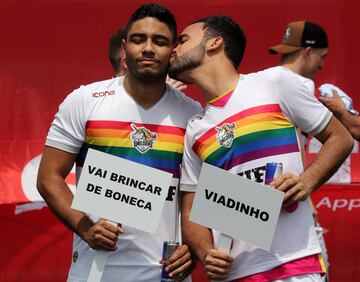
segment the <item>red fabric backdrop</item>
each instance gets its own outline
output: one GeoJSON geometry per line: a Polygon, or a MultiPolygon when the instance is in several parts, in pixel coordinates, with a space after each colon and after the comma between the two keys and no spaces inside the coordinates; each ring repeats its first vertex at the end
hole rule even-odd
{"type": "MultiPolygon", "coordinates": [[[[21,282],[44,281],[65,281],[71,257],[71,247],[72,233],[64,227],[47,208],[25,212],[15,215],[16,205],[0,205],[0,224],[1,228],[0,237],[1,246],[0,259],[0,281],[17,281],[21,282]]],[[[330,264],[330,280],[334,282],[354,281],[360,281],[360,259],[358,251],[360,247],[359,235],[360,225],[360,185],[326,185],[313,195],[313,201],[318,210],[321,224],[326,231],[324,236],[327,245],[330,264]]],[[[193,275],[193,282],[203,282],[207,281],[199,264],[193,275]]]]}
{"type": "MultiPolygon", "coordinates": [[[[143,1],[125,1],[103,0],[82,1],[2,0],[0,4],[0,90],[2,97],[0,108],[1,121],[0,156],[0,240],[1,244],[0,261],[0,281],[63,281],[70,257],[70,234],[53,216],[47,208],[14,215],[15,204],[41,200],[35,189],[36,172],[47,131],[59,104],[71,90],[89,82],[110,78],[112,74],[111,66],[107,60],[107,46],[110,35],[126,22],[129,16],[143,1]]],[[[211,14],[221,13],[231,16],[243,26],[248,38],[248,48],[239,71],[243,73],[251,72],[277,64],[278,57],[267,54],[267,48],[280,41],[287,22],[300,19],[310,19],[320,24],[329,32],[330,50],[323,69],[316,78],[316,85],[327,82],[337,84],[354,99],[355,108],[360,109],[360,88],[357,82],[357,65],[359,61],[360,37],[356,36],[359,26],[358,14],[360,2],[355,0],[303,0],[299,1],[267,0],[249,1],[226,0],[218,1],[192,0],[177,1],[163,0],[157,2],[168,7],[176,16],[180,30],[193,20],[211,14]]],[[[328,241],[333,281],[360,281],[358,256],[355,251],[358,247],[359,224],[355,217],[358,212],[357,207],[349,211],[344,208],[333,210],[323,205],[319,208],[321,220],[330,231],[325,237],[328,241]]],[[[330,186],[322,191],[331,199],[360,199],[359,186],[344,186],[330,186]]],[[[360,183],[360,154],[354,150],[349,168],[350,183],[360,183]]],[[[187,94],[201,100],[197,90],[191,86],[187,94]]],[[[72,174],[68,183],[75,184],[72,174]]],[[[309,153],[310,160],[314,155],[309,153]]]]}

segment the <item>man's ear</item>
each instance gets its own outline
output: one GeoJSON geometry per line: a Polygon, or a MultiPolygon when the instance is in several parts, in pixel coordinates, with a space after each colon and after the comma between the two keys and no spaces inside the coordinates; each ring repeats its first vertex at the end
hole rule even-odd
{"type": "Polygon", "coordinates": [[[125,54],[126,50],[126,45],[125,47],[126,43],[126,40],[124,39],[122,39],[121,50],[122,54],[125,54]]]}
{"type": "Polygon", "coordinates": [[[208,51],[219,50],[217,49],[222,48],[224,41],[222,37],[221,36],[217,36],[217,37],[212,38],[207,41],[207,49],[208,51]]]}
{"type": "Polygon", "coordinates": [[[122,53],[122,54],[120,58],[120,63],[123,69],[126,70],[127,70],[127,66],[125,53],[122,53]]]}
{"type": "Polygon", "coordinates": [[[122,38],[121,53],[120,61],[121,67],[125,70],[127,70],[126,55],[126,48],[125,43],[127,42],[123,39],[122,38]]]}
{"type": "Polygon", "coordinates": [[[308,57],[312,49],[311,47],[307,47],[303,49],[303,55],[307,57],[308,57]]]}

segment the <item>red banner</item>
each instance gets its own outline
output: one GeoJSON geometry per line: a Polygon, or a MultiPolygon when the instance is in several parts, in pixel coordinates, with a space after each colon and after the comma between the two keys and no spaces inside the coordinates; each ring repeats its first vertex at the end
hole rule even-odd
{"type": "MultiPolygon", "coordinates": [[[[40,281],[65,281],[70,263],[71,257],[72,236],[70,231],[65,228],[62,223],[58,221],[48,208],[39,203],[19,206],[11,205],[0,205],[0,240],[1,244],[0,261],[0,281],[15,281],[19,282],[40,281]]],[[[360,273],[360,260],[358,253],[360,246],[360,186],[350,185],[336,186],[327,184],[313,195],[312,199],[318,210],[321,225],[326,230],[325,237],[330,263],[330,282],[359,281],[360,273]]],[[[193,282],[199,282],[209,281],[205,278],[200,262],[193,275],[193,282]]]]}
{"type": "Polygon", "coordinates": [[[330,281],[336,282],[349,281],[360,281],[360,259],[359,255],[360,243],[360,185],[328,185],[323,187],[312,196],[313,202],[319,213],[319,220],[325,231],[324,237],[326,242],[329,257],[330,269],[330,281]]]}
{"type": "MultiPolygon", "coordinates": [[[[14,204],[41,201],[36,189],[36,175],[44,142],[47,132],[58,106],[68,93],[82,84],[110,78],[113,72],[107,58],[107,45],[111,34],[124,24],[130,15],[143,2],[139,1],[87,1],[85,6],[84,1],[8,1],[0,1],[0,32],[1,36],[0,53],[0,90],[2,97],[0,108],[1,121],[0,126],[0,238],[1,242],[0,263],[0,281],[64,281],[70,261],[71,235],[46,207],[39,210],[26,211],[24,207],[16,209],[14,204]]],[[[178,21],[179,31],[192,21],[220,11],[243,25],[248,38],[248,47],[240,69],[241,73],[248,73],[276,65],[280,57],[268,55],[267,48],[280,41],[287,22],[307,18],[320,24],[328,31],[330,46],[324,69],[316,76],[316,86],[329,82],[337,85],[353,98],[355,109],[360,109],[360,90],[358,80],[358,60],[353,58],[360,48],[360,36],[354,36],[354,27],[359,26],[359,14],[360,0],[311,1],[311,10],[307,1],[292,1],[290,10],[288,1],[276,0],[241,1],[235,0],[211,1],[202,0],[184,1],[159,0],[174,13],[178,21]],[[194,8],[189,10],[189,3],[194,8]]],[[[359,247],[359,216],[358,201],[360,197],[359,186],[332,186],[328,185],[314,195],[314,200],[319,209],[321,223],[330,231],[325,236],[329,248],[331,281],[360,281],[360,264],[356,251],[359,247]]],[[[353,152],[334,181],[342,183],[360,183],[360,155],[356,146],[353,152]]],[[[308,143],[308,160],[315,157],[319,145],[308,143]]],[[[187,92],[190,96],[200,99],[199,92],[191,86],[187,92]]],[[[204,281],[199,267],[194,276],[194,281],[204,281]]],[[[67,183],[74,186],[74,177],[72,173],[67,183]]],[[[37,206],[26,206],[31,209],[37,206]]]]}
{"type": "Polygon", "coordinates": [[[61,282],[66,281],[67,273],[71,260],[72,234],[62,223],[58,221],[50,210],[46,207],[39,206],[30,206],[17,207],[14,205],[0,205],[0,240],[1,244],[0,261],[0,281],[34,282],[47,281],[61,282]]]}
{"type": "MultiPolygon", "coordinates": [[[[349,157],[345,161],[334,175],[329,179],[328,184],[347,184],[354,183],[352,184],[360,183],[360,162],[359,143],[354,139],[354,146],[352,151],[349,157]]],[[[311,136],[307,141],[306,152],[306,160],[309,165],[315,158],[316,154],[321,150],[321,143],[311,136]]]]}

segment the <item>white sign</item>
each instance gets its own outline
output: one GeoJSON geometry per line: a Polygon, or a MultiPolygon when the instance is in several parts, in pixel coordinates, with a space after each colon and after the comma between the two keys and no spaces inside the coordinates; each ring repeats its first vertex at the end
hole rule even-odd
{"type": "Polygon", "coordinates": [[[204,163],[201,172],[190,216],[190,220],[200,224],[217,230],[236,239],[244,240],[265,250],[270,250],[277,222],[283,201],[284,193],[279,191],[236,175],[208,164],[204,163]]]}
{"type": "Polygon", "coordinates": [[[170,184],[172,178],[172,174],[105,153],[93,149],[89,149],[76,190],[72,205],[72,208],[142,230],[147,232],[154,233],[156,232],[170,184]]]}

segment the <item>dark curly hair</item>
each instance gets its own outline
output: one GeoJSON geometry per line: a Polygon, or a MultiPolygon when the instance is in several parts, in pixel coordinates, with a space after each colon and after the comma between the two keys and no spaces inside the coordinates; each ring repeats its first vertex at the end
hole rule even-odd
{"type": "Polygon", "coordinates": [[[219,36],[223,38],[224,44],[225,53],[232,63],[235,68],[237,69],[243,57],[245,51],[246,45],[246,37],[244,32],[240,26],[230,18],[226,16],[222,15],[214,15],[196,21],[193,23],[204,23],[203,29],[205,30],[204,39],[205,40],[219,36]]]}
{"type": "Polygon", "coordinates": [[[172,34],[173,38],[172,39],[174,44],[176,42],[177,36],[177,28],[175,19],[172,13],[166,8],[160,5],[156,4],[146,4],[144,5],[143,5],[134,12],[131,16],[126,26],[125,31],[126,36],[127,36],[128,32],[132,26],[133,23],[138,20],[148,17],[152,17],[157,19],[161,22],[165,23],[168,27],[172,34]]]}

